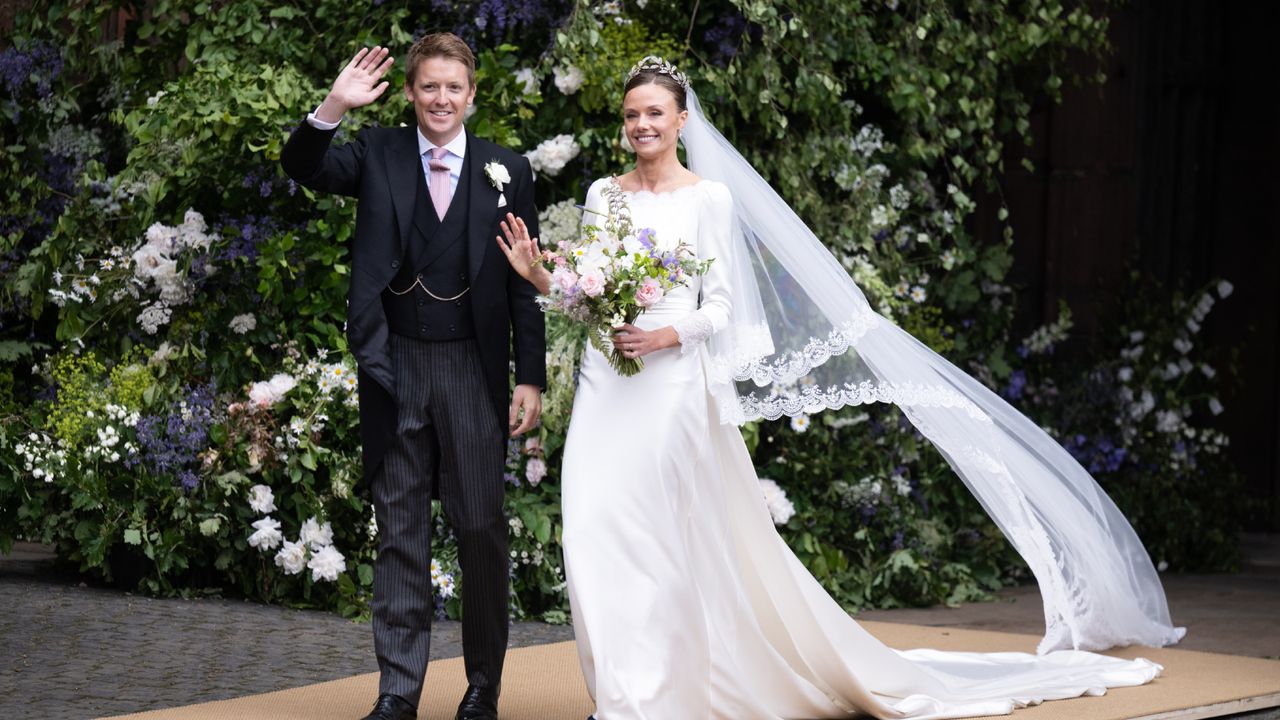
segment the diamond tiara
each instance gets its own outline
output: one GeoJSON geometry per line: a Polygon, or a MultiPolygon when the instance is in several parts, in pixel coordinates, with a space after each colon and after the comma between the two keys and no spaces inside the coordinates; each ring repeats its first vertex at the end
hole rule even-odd
{"type": "Polygon", "coordinates": [[[671,77],[685,88],[689,89],[689,82],[687,76],[668,61],[660,57],[651,55],[645,57],[631,68],[627,77],[627,83],[642,71],[651,71],[671,77]]]}

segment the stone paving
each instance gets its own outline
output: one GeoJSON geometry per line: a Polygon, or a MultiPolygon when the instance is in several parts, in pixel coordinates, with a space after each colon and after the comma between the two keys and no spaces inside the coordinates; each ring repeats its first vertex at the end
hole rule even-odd
{"type": "MultiPolygon", "coordinates": [[[[0,558],[0,718],[85,719],[195,703],[282,689],[376,671],[370,627],[324,612],[296,610],[226,599],[155,599],[88,585],[53,571],[46,550],[21,544],[12,555],[0,558]]],[[[1266,538],[1240,575],[1164,576],[1174,619],[1190,628],[1184,648],[1275,658],[1280,656],[1280,538],[1266,538]]],[[[859,616],[866,619],[1040,634],[1043,627],[1039,597],[1033,586],[1005,590],[996,602],[955,607],[866,612],[859,616]]],[[[512,627],[512,648],[572,639],[570,627],[520,622],[512,627]]],[[[432,658],[461,656],[460,625],[441,621],[433,633],[432,658]]],[[[1280,720],[1280,710],[1272,709],[1234,717],[1243,720],[1280,720]]]]}
{"type": "MultiPolygon", "coordinates": [[[[83,585],[77,579],[54,576],[39,561],[0,559],[0,719],[27,718],[79,720],[203,702],[277,690],[377,671],[370,625],[346,620],[332,613],[291,609],[226,599],[156,599],[83,585]]],[[[571,627],[519,622],[511,628],[511,648],[573,639],[571,627]]],[[[438,622],[433,630],[432,659],[461,656],[460,622],[438,622]]]]}

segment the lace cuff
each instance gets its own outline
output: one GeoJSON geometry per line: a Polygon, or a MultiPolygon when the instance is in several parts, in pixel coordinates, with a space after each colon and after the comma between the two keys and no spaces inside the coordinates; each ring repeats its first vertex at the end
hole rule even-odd
{"type": "Polygon", "coordinates": [[[688,314],[673,323],[672,327],[676,331],[681,348],[681,354],[684,355],[694,351],[704,343],[714,332],[713,322],[703,314],[695,311],[688,314]]]}

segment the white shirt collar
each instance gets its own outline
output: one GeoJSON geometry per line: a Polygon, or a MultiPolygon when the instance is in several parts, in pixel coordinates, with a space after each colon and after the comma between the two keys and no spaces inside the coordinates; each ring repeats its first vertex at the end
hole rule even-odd
{"type": "MultiPolygon", "coordinates": [[[[444,147],[448,152],[461,158],[465,159],[465,155],[467,143],[465,125],[451,141],[445,144],[444,147]]],[[[419,127],[417,133],[419,152],[420,156],[427,153],[438,146],[426,138],[419,127]]]]}

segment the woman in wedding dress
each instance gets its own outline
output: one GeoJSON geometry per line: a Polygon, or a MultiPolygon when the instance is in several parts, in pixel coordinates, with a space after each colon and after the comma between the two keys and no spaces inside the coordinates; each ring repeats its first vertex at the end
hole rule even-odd
{"type": "MultiPolygon", "coordinates": [[[[621,176],[597,180],[586,195],[587,225],[616,201],[626,202],[635,228],[653,228],[659,244],[688,243],[700,259],[715,258],[707,273],[672,292],[614,335],[616,351],[645,361],[641,373],[620,377],[596,348],[586,347],[562,463],[563,539],[572,616],[581,665],[599,720],[796,720],[812,718],[946,718],[1005,714],[1020,706],[1150,682],[1162,669],[1151,661],[1114,659],[1082,650],[1138,642],[1156,646],[1176,641],[1182,631],[1169,625],[1162,589],[1129,526],[1099,490],[1094,494],[1069,470],[1023,417],[997,399],[945,373],[960,373],[868,309],[845,271],[823,263],[830,257],[802,224],[778,229],[768,223],[795,216],[759,178],[705,120],[684,76],[660,58],[646,58],[631,71],[623,101],[624,133],[636,152],[636,168],[621,176]],[[1044,591],[1049,632],[1039,654],[891,650],[865,631],[831,599],[776,533],[737,423],[750,419],[871,401],[895,402],[939,448],[1028,560],[1044,591]],[[833,331],[819,344],[791,345],[756,280],[771,270],[803,290],[833,331]],[[794,382],[835,356],[853,358],[838,371],[847,381],[841,396],[815,394],[812,383],[794,382]],[[736,387],[746,379],[775,389],[764,399],[736,387]],[[680,164],[676,150],[682,133],[694,173],[680,164]],[[1076,506],[1078,515],[1056,515],[1063,504],[1076,506]],[[1114,555],[1092,564],[1084,555],[1114,555]]],[[[551,278],[537,262],[536,242],[513,217],[498,242],[517,270],[546,294],[551,278]]]]}

